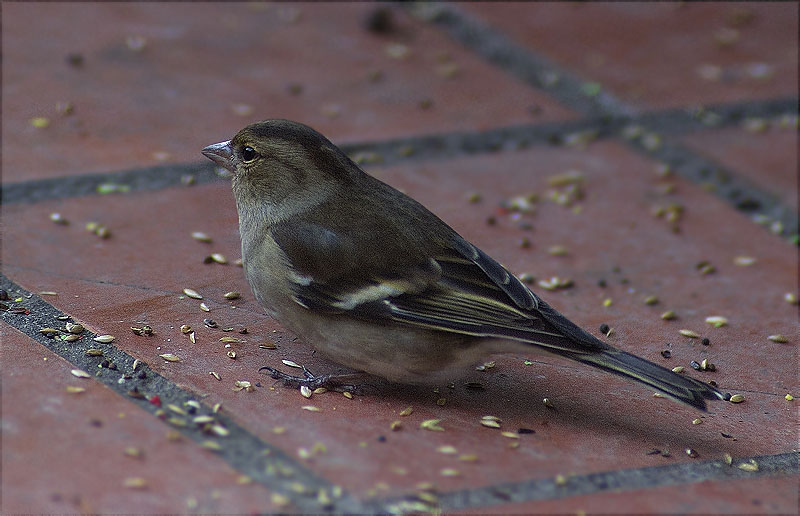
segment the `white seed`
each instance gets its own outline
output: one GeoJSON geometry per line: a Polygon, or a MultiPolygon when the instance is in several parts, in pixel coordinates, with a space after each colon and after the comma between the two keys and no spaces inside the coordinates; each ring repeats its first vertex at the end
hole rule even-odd
{"type": "Polygon", "coordinates": [[[232,300],[240,298],[241,294],[240,293],[235,291],[231,291],[224,294],[224,298],[230,300],[232,300]]]}
{"type": "Polygon", "coordinates": [[[776,335],[772,335],[768,336],[768,340],[778,343],[786,343],[790,340],[787,337],[783,335],[778,334],[776,335]]]}
{"type": "Polygon", "coordinates": [[[718,328],[724,326],[728,324],[727,318],[720,316],[709,316],[705,318],[705,322],[718,328]]]}
{"type": "Polygon", "coordinates": [[[207,306],[205,302],[201,302],[200,305],[200,309],[205,312],[209,312],[211,311],[209,307],[207,306]]]}
{"type": "Polygon", "coordinates": [[[748,256],[736,256],[733,261],[735,265],[740,266],[749,266],[755,264],[757,260],[756,258],[748,256]]]}
{"type": "Polygon", "coordinates": [[[90,378],[91,376],[90,374],[82,370],[76,369],[71,369],[71,374],[79,378],[90,378]]]}
{"type": "Polygon", "coordinates": [[[481,425],[491,428],[500,428],[500,425],[501,426],[499,422],[494,420],[488,420],[482,419],[480,422],[481,425]]]}
{"type": "Polygon", "coordinates": [[[104,343],[109,343],[113,341],[114,341],[115,337],[110,335],[100,335],[102,336],[95,337],[93,340],[97,342],[104,343]]]}
{"type": "Polygon", "coordinates": [[[683,329],[679,330],[680,334],[689,338],[699,338],[700,336],[699,334],[691,330],[687,329],[683,329]]]}
{"type": "Polygon", "coordinates": [[[191,235],[193,239],[203,242],[210,243],[212,240],[210,236],[205,233],[201,232],[193,232],[191,235]]]}
{"type": "Polygon", "coordinates": [[[183,288],[183,293],[188,297],[195,299],[203,299],[203,296],[199,294],[196,290],[188,288],[183,288]]]}
{"type": "Polygon", "coordinates": [[[284,359],[282,362],[284,365],[295,368],[302,368],[302,366],[293,361],[284,359]]]}
{"type": "Polygon", "coordinates": [[[304,406],[302,406],[301,409],[308,411],[314,412],[318,412],[322,410],[318,408],[319,407],[308,405],[304,406]]]}
{"type": "Polygon", "coordinates": [[[310,388],[309,387],[305,385],[301,385],[300,388],[300,392],[302,396],[306,398],[310,398],[312,396],[312,392],[310,388]]]}
{"type": "Polygon", "coordinates": [[[740,403],[744,401],[745,399],[744,395],[739,394],[735,394],[733,395],[732,395],[729,401],[733,403],[740,403]]]}
{"type": "Polygon", "coordinates": [[[222,264],[227,264],[227,260],[225,256],[219,253],[214,253],[210,255],[212,260],[217,263],[222,264]]]}
{"type": "Polygon", "coordinates": [[[182,359],[176,355],[168,353],[164,353],[166,354],[161,354],[158,356],[169,362],[178,362],[182,359]]]}

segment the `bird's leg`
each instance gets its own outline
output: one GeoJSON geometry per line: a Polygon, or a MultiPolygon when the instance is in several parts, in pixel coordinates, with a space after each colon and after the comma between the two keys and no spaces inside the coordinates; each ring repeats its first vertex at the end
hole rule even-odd
{"type": "Polygon", "coordinates": [[[313,390],[322,387],[341,392],[354,392],[356,389],[355,381],[361,380],[369,376],[368,374],[359,372],[340,374],[330,374],[317,376],[313,374],[303,365],[303,376],[294,376],[283,372],[268,366],[259,368],[259,371],[266,370],[271,377],[284,383],[284,385],[297,388],[301,386],[305,386],[313,390]]]}

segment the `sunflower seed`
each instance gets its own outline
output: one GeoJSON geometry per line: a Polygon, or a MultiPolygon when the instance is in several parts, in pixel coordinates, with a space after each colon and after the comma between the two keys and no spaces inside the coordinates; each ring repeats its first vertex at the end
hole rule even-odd
{"type": "Polygon", "coordinates": [[[694,425],[702,424],[703,420],[701,418],[697,418],[693,420],[692,423],[694,425]]]}
{"type": "Polygon", "coordinates": [[[183,288],[183,292],[186,296],[195,299],[199,299],[197,300],[203,299],[203,296],[199,294],[196,290],[188,288],[183,288]]]}
{"type": "Polygon", "coordinates": [[[498,421],[494,420],[488,420],[482,419],[481,421],[480,419],[480,424],[486,427],[493,428],[499,428],[502,426],[501,425],[498,421]]]}
{"type": "Polygon", "coordinates": [[[440,471],[440,475],[443,476],[448,477],[452,477],[459,476],[460,472],[457,470],[453,468],[445,468],[440,471]]]}

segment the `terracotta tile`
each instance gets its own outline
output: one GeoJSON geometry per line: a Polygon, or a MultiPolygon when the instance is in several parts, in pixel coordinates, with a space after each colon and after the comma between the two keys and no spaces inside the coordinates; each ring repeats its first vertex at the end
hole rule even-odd
{"type": "Polygon", "coordinates": [[[796,308],[783,301],[783,294],[796,288],[796,251],[700,189],[675,178],[676,194],[661,195],[654,165],[613,142],[591,144],[586,150],[550,148],[374,169],[375,175],[409,192],[514,272],[531,272],[539,279],[557,275],[574,279],[575,287],[561,292],[539,292],[558,309],[594,333],[602,322],[616,328],[611,343],[668,366],[684,365],[692,376],[716,380],[724,390],[746,394],[743,404],[714,403],[706,415],[663,399],[653,399],[648,389],[569,363],[549,358],[501,356],[489,372],[465,371],[465,379],[484,382],[485,391],[470,391],[456,378],[455,388],[411,387],[369,382],[363,395],[349,400],[334,392],[308,399],[257,374],[260,365],[281,366],[280,359],[290,359],[323,373],[337,370],[259,312],[237,266],[201,263],[211,250],[237,257],[236,215],[228,185],[223,183],[149,193],[10,206],[5,209],[4,273],[32,291],[53,290],[60,294],[48,300],[100,332],[119,335],[116,345],[180,385],[207,397],[207,403],[220,402],[244,427],[297,458],[299,448],[325,447],[308,463],[312,469],[361,497],[399,495],[422,481],[432,481],[442,490],[469,488],[524,478],[548,478],[559,473],[582,473],[692,461],[681,450],[692,446],[703,459],[783,452],[794,447],[794,406],[782,396],[796,392],[796,308]],[[581,214],[547,201],[547,177],[571,170],[585,174],[581,214]],[[222,327],[248,326],[235,361],[226,357],[220,330],[204,329],[202,319],[210,317],[222,327]],[[538,212],[515,219],[497,205],[512,195],[539,193],[538,212]],[[651,215],[652,205],[678,201],[686,206],[680,234],[673,234],[666,222],[651,215]],[[503,430],[534,429],[535,434],[521,436],[519,449],[507,448],[512,440],[478,424],[486,413],[502,418],[503,430]],[[113,231],[105,241],[83,231],[84,222],[98,218],[113,231]],[[187,285],[204,294],[212,312],[200,312],[199,301],[178,296],[187,285]],[[128,327],[141,320],[151,323],[157,334],[149,339],[131,334],[128,327]],[[692,328],[711,339],[709,348],[677,334],[680,328],[692,328]],[[692,371],[688,362],[708,357],[718,368],[714,373],[692,371]],[[475,464],[436,450],[446,444],[480,459],[475,464]],[[254,393],[232,391],[234,380],[261,381],[254,393]],[[730,326],[714,329],[703,322],[707,315],[728,316],[730,326]],[[441,418],[445,433],[420,430],[420,421],[441,418]],[[190,239],[191,230],[204,230],[216,239],[210,246],[190,239]],[[185,323],[197,329],[197,344],[192,345],[177,327],[185,323]],[[752,267],[735,267],[733,257],[746,254],[758,258],[752,267]],[[708,259],[719,271],[702,277],[694,265],[708,259]],[[57,210],[74,223],[56,226],[46,216],[57,210]],[[568,247],[568,256],[551,256],[546,250],[556,243],[568,247]],[[790,344],[776,344],[765,339],[774,332],[789,335],[790,344]],[[180,363],[165,363],[156,356],[167,351],[183,357],[180,363]],[[245,297],[232,303],[221,297],[228,290],[240,290],[245,297]],[[678,321],[662,321],[658,315],[669,308],[679,313],[678,321]],[[484,201],[473,205],[465,200],[469,191],[481,192],[484,201]],[[668,449],[672,457],[646,455],[651,448],[668,449]],[[397,414],[407,406],[414,406],[414,415],[401,419],[397,414]],[[642,299],[657,294],[660,304],[647,307],[642,299]],[[400,418],[404,429],[392,433],[388,425],[400,418]],[[275,342],[276,351],[256,348],[261,342],[275,342]],[[542,397],[554,399],[556,411],[542,405],[542,397]],[[442,476],[442,469],[458,469],[458,477],[442,476]],[[523,250],[518,243],[525,236],[533,245],[523,250]],[[213,369],[223,377],[219,383],[207,373],[213,369]],[[532,231],[519,228],[522,220],[533,224],[532,231]],[[660,357],[664,348],[671,349],[672,359],[660,357]],[[609,308],[601,306],[605,297],[614,300],[609,308]],[[322,412],[302,410],[311,403],[322,412]]]}
{"type": "Polygon", "coordinates": [[[564,67],[588,81],[596,81],[615,95],[641,109],[667,108],[797,95],[798,8],[794,4],[744,2],[728,3],[662,3],[658,5],[646,2],[602,3],[563,2],[535,4],[517,3],[477,3],[458,4],[467,12],[477,16],[518,43],[564,67]],[[718,43],[735,39],[728,45],[718,43]]]}
{"type": "Polygon", "coordinates": [[[791,513],[796,507],[797,502],[795,493],[798,480],[796,476],[767,479],[708,481],[685,485],[661,487],[635,492],[607,492],[564,499],[543,500],[521,504],[512,504],[485,509],[458,511],[464,514],[608,514],[776,514],[791,513]]]}
{"type": "Polygon", "coordinates": [[[797,210],[798,206],[798,185],[797,180],[798,154],[796,129],[782,129],[776,126],[781,120],[776,120],[762,133],[755,133],[740,127],[729,128],[698,133],[684,139],[684,144],[730,169],[739,176],[747,178],[763,190],[772,194],[782,203],[797,210]]]}
{"type": "Polygon", "coordinates": [[[379,139],[443,131],[475,129],[572,118],[571,112],[524,84],[502,74],[437,31],[397,9],[394,15],[396,31],[384,35],[366,31],[364,18],[377,7],[365,3],[303,4],[67,3],[50,4],[16,3],[5,6],[3,20],[4,73],[3,78],[3,170],[5,182],[148,166],[162,162],[200,161],[199,148],[229,137],[251,121],[283,117],[306,122],[339,141],[379,139]],[[60,101],[74,104],[73,115],[58,116],[55,106],[60,101]],[[50,127],[36,130],[29,122],[34,116],[51,119],[50,127]],[[66,59],[73,54],[83,56],[83,66],[70,66],[66,59]],[[392,44],[401,53],[408,52],[403,60],[390,57],[387,50],[392,44]],[[382,73],[382,80],[370,81],[370,73],[382,73]],[[535,104],[541,111],[534,117],[528,109],[535,104]],[[289,92],[293,84],[303,89],[298,95],[289,92]],[[420,109],[420,103],[431,101],[430,109],[420,109]]]}
{"type": "Polygon", "coordinates": [[[1,324],[0,331],[2,360],[5,365],[3,375],[2,513],[112,513],[133,511],[143,514],[198,512],[233,513],[276,511],[278,507],[272,504],[269,492],[259,484],[240,484],[241,474],[210,452],[199,449],[194,442],[167,440],[168,426],[91,379],[80,379],[70,374],[72,365],[6,324],[1,324]],[[142,489],[124,487],[125,481],[142,478],[148,485],[142,489]],[[128,447],[138,448],[142,455],[136,458],[125,454],[128,447]],[[84,387],[86,391],[78,394],[67,393],[67,387],[84,387]]]}

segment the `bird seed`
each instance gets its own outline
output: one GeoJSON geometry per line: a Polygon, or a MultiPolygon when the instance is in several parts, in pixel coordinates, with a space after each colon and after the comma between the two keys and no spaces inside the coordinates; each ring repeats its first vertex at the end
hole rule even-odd
{"type": "Polygon", "coordinates": [[[203,299],[203,296],[196,291],[196,290],[189,288],[185,288],[184,287],[183,292],[186,296],[195,299],[199,299],[197,300],[203,299]]]}
{"type": "Polygon", "coordinates": [[[176,355],[168,353],[164,354],[161,354],[158,356],[169,362],[178,362],[182,360],[176,355]]]}

